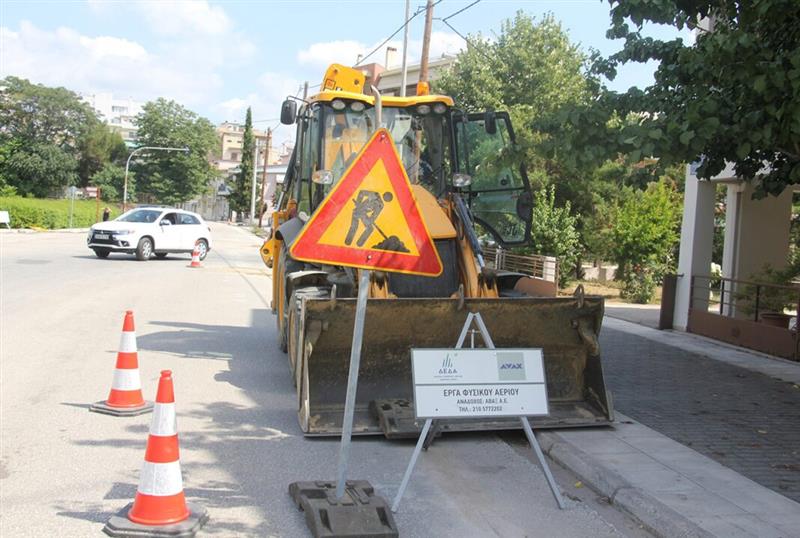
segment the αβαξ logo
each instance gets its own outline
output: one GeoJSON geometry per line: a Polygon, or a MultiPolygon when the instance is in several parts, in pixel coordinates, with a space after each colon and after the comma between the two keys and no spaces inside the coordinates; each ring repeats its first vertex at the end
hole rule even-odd
{"type": "Polygon", "coordinates": [[[524,356],[522,352],[497,352],[498,378],[501,381],[526,380],[524,356]]]}

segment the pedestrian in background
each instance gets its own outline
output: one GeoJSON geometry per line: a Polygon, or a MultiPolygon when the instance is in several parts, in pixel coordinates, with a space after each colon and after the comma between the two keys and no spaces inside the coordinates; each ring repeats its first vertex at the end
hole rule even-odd
{"type": "Polygon", "coordinates": [[[110,214],[110,209],[107,207],[105,207],[102,214],[102,219],[104,222],[109,220],[110,214]]]}

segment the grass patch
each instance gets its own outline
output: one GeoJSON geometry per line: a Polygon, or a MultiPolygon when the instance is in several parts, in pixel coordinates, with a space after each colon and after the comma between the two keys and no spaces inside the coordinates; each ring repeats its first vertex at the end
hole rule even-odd
{"type": "MultiPolygon", "coordinates": [[[[9,211],[11,228],[52,229],[59,229],[68,228],[70,224],[70,213],[71,199],[40,199],[20,197],[0,197],[0,211],[9,211]]],[[[95,200],[75,200],[73,209],[72,222],[72,228],[86,228],[98,221],[97,204],[95,200]]],[[[109,205],[112,219],[121,214],[120,208],[109,205]]],[[[102,210],[106,204],[101,204],[99,218],[102,219],[102,210]]]]}
{"type": "MultiPolygon", "coordinates": [[[[579,284],[583,284],[586,295],[599,295],[610,301],[617,302],[631,303],[633,302],[621,298],[620,293],[624,283],[613,281],[603,282],[597,281],[575,281],[558,293],[561,295],[572,295],[579,284]]],[[[660,304],[661,298],[661,286],[657,286],[654,297],[650,304],[660,304]]]]}

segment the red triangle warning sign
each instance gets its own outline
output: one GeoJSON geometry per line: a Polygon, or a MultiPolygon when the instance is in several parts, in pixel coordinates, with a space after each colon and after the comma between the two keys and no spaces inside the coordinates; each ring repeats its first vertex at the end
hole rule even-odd
{"type": "Polygon", "coordinates": [[[409,180],[390,135],[386,129],[380,129],[371,138],[307,223],[290,248],[291,256],[298,260],[327,264],[432,276],[438,276],[442,271],[442,264],[412,192],[409,180]]]}

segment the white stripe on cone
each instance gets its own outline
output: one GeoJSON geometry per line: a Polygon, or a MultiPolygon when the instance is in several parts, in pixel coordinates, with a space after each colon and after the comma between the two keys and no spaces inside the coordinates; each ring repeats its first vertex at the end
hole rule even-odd
{"type": "Polygon", "coordinates": [[[122,331],[121,338],[119,348],[119,352],[132,353],[137,352],[136,337],[136,333],[132,331],[128,332],[122,331]]]}
{"type": "Polygon", "coordinates": [[[139,390],[141,389],[141,383],[138,369],[115,369],[112,384],[112,389],[124,391],[139,390]]]}
{"type": "Polygon", "coordinates": [[[178,494],[183,491],[181,472],[179,461],[167,463],[153,463],[145,461],[142,467],[138,488],[138,492],[142,494],[156,496],[169,496],[178,494]]]}
{"type": "Polygon", "coordinates": [[[156,436],[172,436],[177,434],[177,427],[175,407],[175,403],[160,403],[156,402],[154,406],[150,429],[150,434],[156,436]]]}

